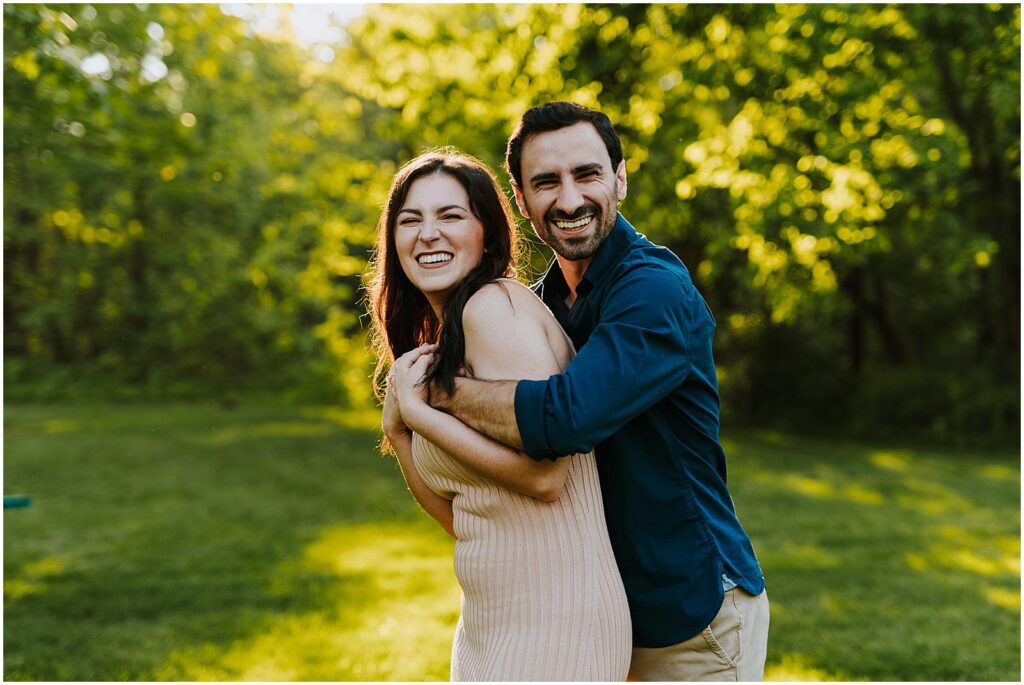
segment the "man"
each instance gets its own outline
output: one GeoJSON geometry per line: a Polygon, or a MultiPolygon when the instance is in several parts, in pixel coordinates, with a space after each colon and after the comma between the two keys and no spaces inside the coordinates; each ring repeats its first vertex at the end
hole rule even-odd
{"type": "Polygon", "coordinates": [[[580,351],[564,372],[543,381],[490,381],[459,379],[453,397],[431,387],[431,403],[480,431],[540,461],[596,449],[609,532],[629,601],[633,624],[634,647],[630,678],[642,680],[760,680],[763,676],[769,611],[762,574],[750,543],[737,518],[727,487],[725,456],[719,442],[719,401],[712,352],[713,318],[682,262],[668,250],[650,243],[617,212],[628,186],[619,138],[605,115],[570,102],[552,102],[527,111],[508,142],[506,161],[518,207],[557,256],[536,289],[580,351]]]}

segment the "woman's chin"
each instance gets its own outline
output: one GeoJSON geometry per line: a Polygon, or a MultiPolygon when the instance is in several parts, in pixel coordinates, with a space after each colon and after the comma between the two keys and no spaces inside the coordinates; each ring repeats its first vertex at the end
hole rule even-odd
{"type": "Polygon", "coordinates": [[[439,297],[444,297],[457,287],[465,278],[465,274],[430,274],[425,277],[421,276],[413,280],[413,284],[428,298],[439,297]]]}

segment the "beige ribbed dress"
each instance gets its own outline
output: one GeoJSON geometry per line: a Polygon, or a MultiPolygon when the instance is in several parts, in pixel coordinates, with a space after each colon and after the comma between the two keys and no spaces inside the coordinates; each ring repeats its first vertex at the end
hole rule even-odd
{"type": "Polygon", "coordinates": [[[623,681],[627,677],[631,653],[631,627],[626,597],[607,534],[598,475],[593,454],[572,456],[564,492],[556,503],[545,503],[514,492],[470,471],[431,443],[414,434],[413,458],[420,475],[433,491],[452,500],[456,536],[454,569],[462,590],[462,614],[455,632],[451,661],[452,681],[623,681]]]}

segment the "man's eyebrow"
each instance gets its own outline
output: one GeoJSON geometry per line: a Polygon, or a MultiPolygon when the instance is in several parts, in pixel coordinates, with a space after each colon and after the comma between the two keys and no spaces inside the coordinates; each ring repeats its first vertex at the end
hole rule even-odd
{"type": "Polygon", "coordinates": [[[574,174],[578,174],[585,173],[593,171],[602,172],[603,170],[601,163],[590,163],[582,165],[573,167],[572,171],[574,174]]]}
{"type": "Polygon", "coordinates": [[[531,184],[535,184],[547,181],[553,180],[557,180],[559,176],[556,172],[543,172],[545,173],[540,173],[533,176],[529,179],[531,184]]]}
{"type": "MultiPolygon", "coordinates": [[[[603,166],[599,163],[589,163],[573,167],[571,170],[574,175],[592,172],[603,173],[603,166]]],[[[529,179],[531,184],[536,184],[551,180],[557,180],[559,176],[556,172],[545,172],[533,176],[529,179]]]]}

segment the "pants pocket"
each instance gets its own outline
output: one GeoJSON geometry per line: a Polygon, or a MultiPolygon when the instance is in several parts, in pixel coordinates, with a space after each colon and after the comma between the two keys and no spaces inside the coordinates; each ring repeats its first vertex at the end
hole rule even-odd
{"type": "Polygon", "coordinates": [[[721,608],[712,623],[704,630],[702,634],[710,649],[731,668],[736,668],[741,657],[741,640],[742,618],[735,600],[735,589],[726,592],[721,608]]]}

